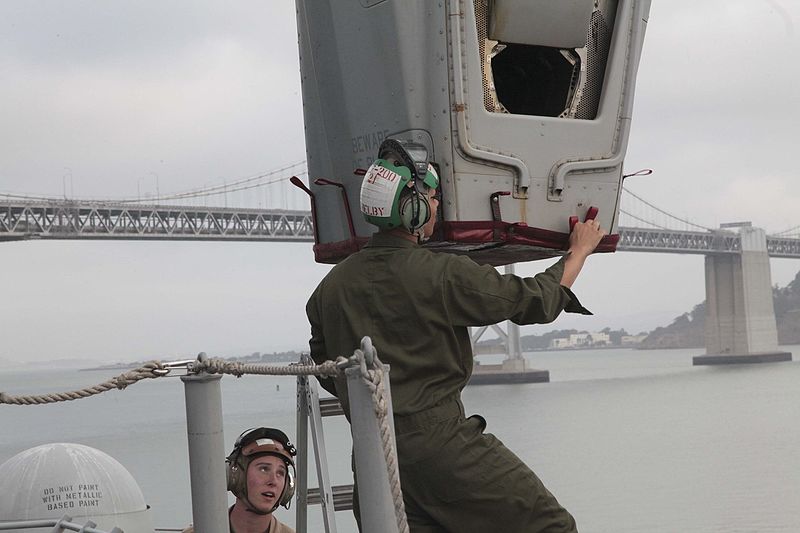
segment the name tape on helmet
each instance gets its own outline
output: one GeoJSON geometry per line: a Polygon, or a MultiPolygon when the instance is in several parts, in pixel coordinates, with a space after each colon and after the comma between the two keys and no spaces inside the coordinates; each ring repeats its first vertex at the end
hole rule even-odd
{"type": "Polygon", "coordinates": [[[242,448],[242,454],[245,456],[251,456],[264,453],[277,453],[289,457],[290,453],[282,443],[268,437],[262,437],[251,442],[242,448]]]}
{"type": "Polygon", "coordinates": [[[427,173],[425,177],[424,182],[429,188],[437,189],[440,183],[440,179],[438,174],[434,166],[429,163],[427,169],[427,173]]]}
{"type": "Polygon", "coordinates": [[[363,181],[361,191],[361,212],[369,216],[384,217],[391,216],[393,203],[396,197],[398,188],[400,187],[404,180],[403,176],[389,169],[373,163],[368,170],[363,181]]]}

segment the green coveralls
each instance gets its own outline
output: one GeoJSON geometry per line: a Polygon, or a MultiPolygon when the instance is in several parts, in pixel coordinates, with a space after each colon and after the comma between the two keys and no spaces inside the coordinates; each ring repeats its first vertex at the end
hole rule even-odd
{"type": "MultiPolygon", "coordinates": [[[[466,419],[459,395],[472,374],[473,358],[468,327],[495,324],[509,319],[519,324],[549,323],[563,311],[589,314],[570,290],[560,285],[564,259],[531,279],[501,274],[491,266],[479,266],[467,257],[444,253],[436,253],[389,233],[375,233],[365,248],[334,267],[313,293],[306,308],[311,327],[310,354],[316,362],[352,354],[363,336],[370,336],[381,360],[391,365],[391,385],[402,489],[411,532],[483,532],[489,529],[506,532],[576,532],[575,521],[527,466],[494,436],[483,432],[486,423],[478,414],[466,419]]],[[[345,379],[320,379],[322,386],[338,398],[349,414],[345,379]]]]}

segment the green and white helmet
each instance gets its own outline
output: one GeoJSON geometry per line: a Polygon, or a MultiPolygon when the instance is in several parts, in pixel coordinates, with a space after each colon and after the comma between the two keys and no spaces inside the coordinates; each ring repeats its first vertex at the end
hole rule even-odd
{"type": "MultiPolygon", "coordinates": [[[[419,214],[414,213],[412,222],[411,210],[401,208],[403,191],[408,190],[410,195],[423,196],[423,187],[435,189],[439,187],[439,177],[433,166],[425,160],[428,152],[422,145],[389,139],[381,145],[379,152],[380,156],[368,169],[363,179],[360,195],[361,212],[366,220],[382,229],[391,229],[403,227],[413,232],[421,226],[419,214]],[[418,177],[424,167],[426,175],[418,177]]],[[[425,200],[425,210],[429,206],[425,200]]],[[[427,214],[422,217],[427,219],[427,214]]]]}

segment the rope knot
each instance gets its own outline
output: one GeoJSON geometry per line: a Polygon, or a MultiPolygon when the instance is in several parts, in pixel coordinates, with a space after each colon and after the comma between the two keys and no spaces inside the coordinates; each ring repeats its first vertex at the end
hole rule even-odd
{"type": "Polygon", "coordinates": [[[240,379],[245,372],[243,365],[240,363],[237,362],[233,363],[228,363],[227,368],[231,374],[240,379]]]}
{"type": "Polygon", "coordinates": [[[159,377],[165,373],[165,372],[169,372],[169,367],[160,361],[154,361],[156,360],[145,363],[139,370],[145,371],[148,377],[159,377]]]}
{"type": "Polygon", "coordinates": [[[138,380],[133,377],[134,372],[126,372],[112,379],[112,382],[116,388],[120,390],[124,390],[128,385],[134,383],[138,380]]]}

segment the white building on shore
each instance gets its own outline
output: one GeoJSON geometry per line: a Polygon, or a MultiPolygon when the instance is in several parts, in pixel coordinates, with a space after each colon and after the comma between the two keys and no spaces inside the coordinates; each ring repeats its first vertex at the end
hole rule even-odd
{"type": "Polygon", "coordinates": [[[579,348],[602,347],[609,346],[611,343],[609,334],[601,332],[591,332],[587,333],[582,333],[570,334],[570,337],[551,339],[549,349],[570,349],[579,348]]]}

